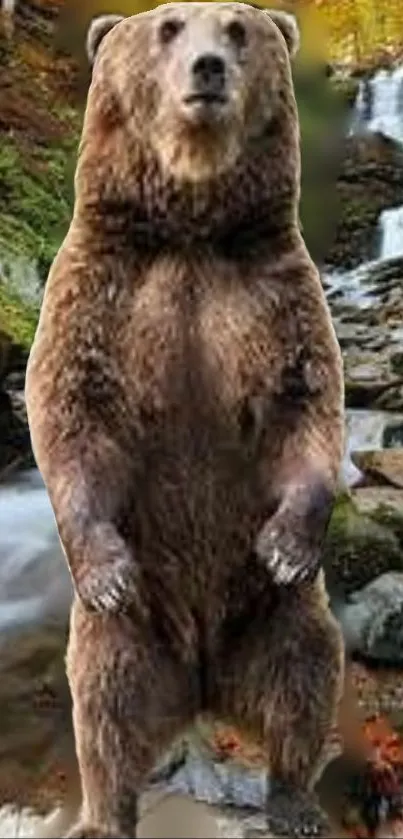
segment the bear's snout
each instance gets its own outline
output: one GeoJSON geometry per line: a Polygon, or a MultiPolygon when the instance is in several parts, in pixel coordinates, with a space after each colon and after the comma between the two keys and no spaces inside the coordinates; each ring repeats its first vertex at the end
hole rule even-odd
{"type": "Polygon", "coordinates": [[[226,81],[226,68],[224,59],[218,54],[211,52],[205,52],[195,58],[192,65],[191,70],[193,93],[193,98],[214,99],[224,99],[226,81]]]}

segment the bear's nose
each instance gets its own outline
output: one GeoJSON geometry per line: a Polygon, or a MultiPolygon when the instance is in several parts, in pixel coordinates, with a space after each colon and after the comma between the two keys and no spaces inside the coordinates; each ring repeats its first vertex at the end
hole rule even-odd
{"type": "Polygon", "coordinates": [[[192,68],[194,79],[198,92],[203,93],[218,94],[222,92],[225,82],[225,62],[220,56],[213,53],[206,53],[199,56],[195,61],[192,68]]]}

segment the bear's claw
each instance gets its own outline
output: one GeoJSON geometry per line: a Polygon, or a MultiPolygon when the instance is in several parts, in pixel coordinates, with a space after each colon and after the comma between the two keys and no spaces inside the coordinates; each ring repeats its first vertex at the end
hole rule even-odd
{"type": "Polygon", "coordinates": [[[281,527],[275,527],[272,523],[268,523],[259,534],[256,543],[256,552],[258,557],[266,566],[276,584],[281,585],[295,585],[315,577],[320,565],[321,553],[311,545],[307,545],[302,538],[298,539],[281,527]]]}
{"type": "Polygon", "coordinates": [[[78,574],[75,580],[77,593],[86,608],[101,613],[118,613],[126,611],[132,607],[143,612],[144,605],[140,597],[138,588],[139,578],[139,571],[135,560],[122,538],[111,524],[103,523],[95,526],[87,542],[85,561],[82,572],[78,574]]]}
{"type": "Polygon", "coordinates": [[[330,824],[326,815],[313,795],[291,788],[277,786],[268,797],[267,806],[267,822],[270,832],[277,837],[292,837],[292,839],[302,839],[306,837],[312,839],[330,836],[330,824]]]}

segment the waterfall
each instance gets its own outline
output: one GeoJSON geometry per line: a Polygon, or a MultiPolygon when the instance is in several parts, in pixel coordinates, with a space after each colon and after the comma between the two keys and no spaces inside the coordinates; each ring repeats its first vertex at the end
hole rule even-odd
{"type": "Polygon", "coordinates": [[[391,71],[383,69],[378,71],[371,80],[364,80],[360,82],[352,123],[351,133],[357,133],[367,131],[372,133],[379,132],[385,136],[403,144],[403,66],[400,66],[391,71]]]}
{"type": "MultiPolygon", "coordinates": [[[[378,132],[391,139],[403,145],[403,65],[389,71],[385,69],[380,70],[370,79],[361,80],[360,82],[349,135],[367,132],[373,133],[378,132]]],[[[379,222],[380,232],[380,248],[378,256],[382,261],[403,254],[403,207],[398,207],[385,210],[381,215],[379,222]]]]}
{"type": "Polygon", "coordinates": [[[403,255],[403,206],[394,208],[384,210],[381,214],[379,223],[381,231],[380,252],[379,256],[382,261],[397,256],[403,255]]]}
{"type": "MultiPolygon", "coordinates": [[[[352,118],[349,135],[381,132],[384,136],[402,144],[403,154],[403,65],[391,70],[380,69],[372,78],[360,81],[352,118]]],[[[372,288],[366,289],[369,272],[380,263],[403,255],[403,205],[386,209],[381,214],[379,220],[379,245],[375,260],[350,271],[335,271],[325,276],[332,295],[342,289],[346,299],[363,308],[371,307],[372,288]]]]}

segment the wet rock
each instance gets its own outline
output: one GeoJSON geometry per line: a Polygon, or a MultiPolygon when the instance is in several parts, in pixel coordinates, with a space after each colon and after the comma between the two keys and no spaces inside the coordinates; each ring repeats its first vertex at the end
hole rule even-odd
{"type": "Polygon", "coordinates": [[[403,491],[398,489],[387,486],[368,486],[366,487],[361,487],[357,490],[352,491],[352,496],[355,506],[359,513],[371,516],[374,519],[383,523],[392,530],[396,529],[396,518],[401,527],[396,530],[401,531],[403,536],[403,491]]]}
{"type": "Polygon", "coordinates": [[[197,733],[190,734],[177,748],[182,760],[181,764],[175,763],[175,752],[165,757],[164,770],[162,780],[160,767],[153,773],[152,788],[157,790],[162,782],[166,790],[191,796],[212,805],[233,806],[241,809],[248,808],[256,810],[264,809],[268,782],[267,773],[262,765],[247,766],[231,761],[220,761],[216,754],[215,761],[211,752],[204,745],[197,733]]]}
{"type": "Polygon", "coordinates": [[[359,370],[347,371],[347,377],[349,372],[355,378],[346,378],[345,385],[345,395],[346,405],[350,408],[363,408],[376,407],[393,410],[403,410],[403,400],[401,392],[402,381],[394,379],[385,382],[375,381],[380,371],[374,365],[371,369],[367,366],[363,377],[364,370],[363,365],[359,370]],[[360,374],[363,378],[359,378],[360,374]]]}
{"type": "MultiPolygon", "coordinates": [[[[270,779],[265,768],[262,753],[248,756],[247,745],[236,760],[220,757],[219,750],[213,747],[217,725],[199,722],[192,730],[176,747],[176,755],[180,760],[175,763],[175,750],[165,757],[163,779],[158,778],[159,768],[154,772],[148,789],[141,803],[141,808],[147,809],[149,798],[157,794],[173,794],[186,796],[209,805],[217,825],[219,837],[223,836],[246,837],[268,837],[272,835],[267,829],[265,815],[266,797],[270,789],[270,779]],[[171,754],[173,759],[170,764],[171,754]]],[[[296,829],[299,823],[300,803],[296,798],[289,802],[287,817],[291,829],[296,829]]],[[[323,762],[323,769],[332,758],[339,754],[339,747],[335,748],[333,741],[326,751],[323,762]]]]}
{"type": "Polygon", "coordinates": [[[2,388],[0,382],[0,479],[4,480],[8,473],[12,471],[17,467],[26,467],[32,464],[33,459],[32,454],[28,424],[24,418],[24,410],[19,410],[13,399],[13,395],[2,388]]]}
{"type": "Polygon", "coordinates": [[[348,409],[346,413],[346,426],[348,447],[349,451],[376,450],[403,446],[403,414],[391,414],[385,411],[378,410],[348,409]]]}
{"type": "Polygon", "coordinates": [[[389,484],[399,489],[403,489],[403,448],[397,448],[380,451],[371,451],[351,452],[351,458],[356,467],[374,483],[389,484]]]}
{"type": "Polygon", "coordinates": [[[399,366],[403,349],[403,263],[402,256],[387,260],[376,260],[350,272],[337,272],[327,276],[327,295],[343,356],[346,388],[346,403],[348,407],[370,407],[396,411],[403,410],[403,378],[399,366]]]}
{"type": "Polygon", "coordinates": [[[274,835],[269,832],[266,823],[265,817],[263,813],[254,813],[247,810],[237,810],[232,807],[222,811],[216,815],[216,822],[219,837],[223,839],[270,839],[274,835]]]}
{"type": "Polygon", "coordinates": [[[358,489],[349,494],[341,495],[334,507],[323,550],[323,562],[328,587],[333,596],[342,598],[361,588],[382,574],[391,570],[403,571],[403,550],[397,533],[390,529],[388,525],[378,520],[372,515],[361,513],[353,498],[362,491],[358,489]]]}
{"type": "Polygon", "coordinates": [[[400,376],[403,376],[403,350],[399,350],[391,353],[390,360],[390,364],[392,372],[400,376]]]}
{"type": "Polygon", "coordinates": [[[403,665],[403,573],[387,573],[372,582],[359,591],[351,595],[348,602],[339,616],[342,626],[348,650],[374,662],[392,665],[403,665]]]}
{"type": "Polygon", "coordinates": [[[21,385],[25,378],[25,368],[27,360],[27,351],[15,344],[0,329],[0,480],[4,480],[9,472],[18,467],[33,465],[33,459],[25,407],[25,400],[16,395],[15,383],[19,381],[21,393],[21,385]],[[14,386],[12,380],[14,376],[14,386]]]}
{"type": "Polygon", "coordinates": [[[403,408],[403,386],[396,387],[392,386],[384,391],[373,403],[375,407],[393,412],[396,411],[401,411],[403,408]]]}

